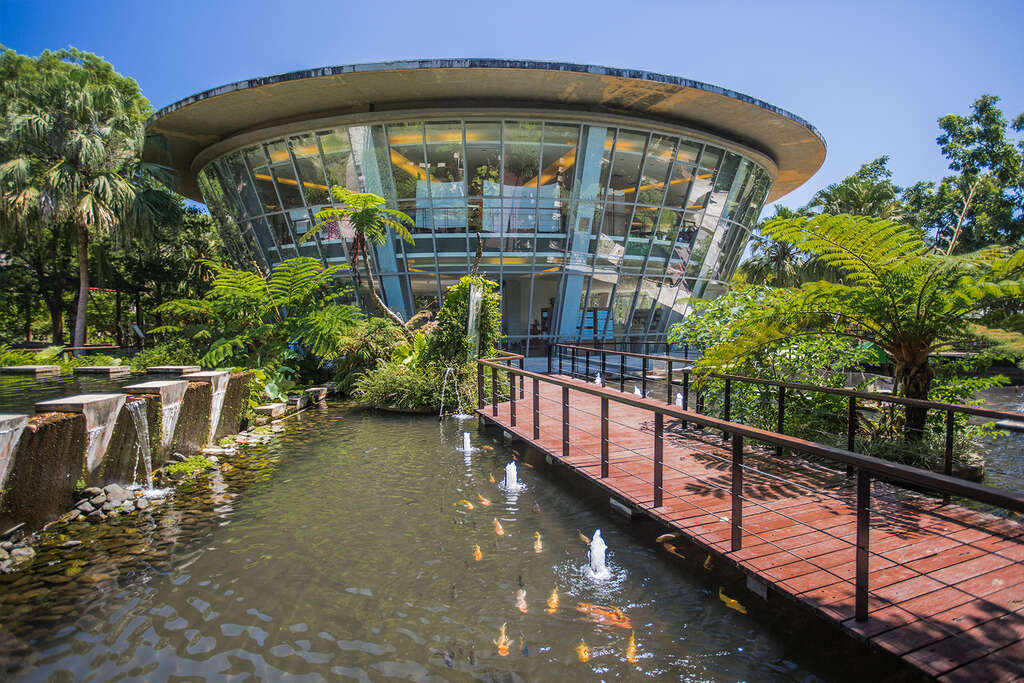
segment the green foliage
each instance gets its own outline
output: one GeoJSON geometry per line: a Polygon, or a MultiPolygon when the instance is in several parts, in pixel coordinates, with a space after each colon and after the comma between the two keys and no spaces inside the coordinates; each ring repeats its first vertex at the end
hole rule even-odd
{"type": "Polygon", "coordinates": [[[330,366],[334,378],[343,392],[350,392],[360,376],[376,367],[379,360],[391,357],[396,347],[407,339],[396,325],[382,318],[371,318],[363,325],[339,337],[336,355],[330,366]]]}
{"type": "Polygon", "coordinates": [[[203,354],[201,350],[193,340],[180,336],[173,336],[154,346],[141,351],[131,358],[130,363],[132,370],[141,371],[148,367],[168,365],[191,365],[198,364],[198,359],[203,354]]]}
{"type": "Polygon", "coordinates": [[[61,374],[71,374],[76,367],[99,365],[109,366],[126,364],[123,359],[104,354],[85,354],[75,357],[64,359],[61,346],[52,346],[39,350],[16,350],[0,344],[0,366],[17,365],[55,365],[60,367],[61,374]]]}
{"type": "Polygon", "coordinates": [[[190,456],[185,461],[171,463],[162,468],[167,475],[172,476],[180,474],[184,478],[192,478],[197,476],[210,469],[214,469],[214,464],[205,456],[197,454],[190,456]]]}
{"type": "Polygon", "coordinates": [[[284,366],[280,366],[267,376],[263,387],[263,391],[272,401],[279,402],[286,402],[292,389],[296,387],[297,383],[294,378],[296,373],[291,368],[284,366]]]}
{"type": "MultiPolygon", "coordinates": [[[[443,367],[433,363],[420,362],[416,363],[391,360],[381,362],[373,369],[363,374],[356,380],[353,393],[358,400],[370,407],[432,413],[449,412],[470,412],[476,407],[476,364],[472,362],[461,364],[455,367],[443,367]]],[[[505,384],[499,387],[499,394],[507,397],[507,379],[505,384]]],[[[485,379],[485,393],[490,391],[490,379],[488,375],[485,379]]]]}
{"type": "Polygon", "coordinates": [[[470,356],[472,341],[467,332],[469,312],[469,297],[471,286],[475,284],[483,288],[479,318],[479,357],[493,356],[501,338],[501,322],[500,297],[496,291],[497,283],[475,276],[463,276],[457,284],[449,288],[437,317],[437,325],[430,337],[425,357],[429,361],[449,366],[463,364],[470,356]]]}

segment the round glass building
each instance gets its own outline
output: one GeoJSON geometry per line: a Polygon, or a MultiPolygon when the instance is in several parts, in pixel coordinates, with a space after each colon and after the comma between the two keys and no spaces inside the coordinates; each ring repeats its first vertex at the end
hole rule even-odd
{"type": "Polygon", "coordinates": [[[330,185],[379,194],[414,220],[415,245],[393,238],[372,253],[375,273],[387,305],[406,317],[437,304],[445,289],[471,270],[479,239],[482,243],[481,274],[500,283],[508,348],[537,356],[553,341],[663,341],[667,326],[687,315],[690,298],[717,296],[734,272],[762,206],[803,183],[823,162],[826,145],[815,129],[800,118],[752,98],[698,82],[656,74],[569,64],[488,60],[429,60],[324,68],[247,81],[204,92],[163,109],[150,120],[149,131],[161,134],[167,144],[147,149],[146,157],[177,169],[182,193],[206,203],[225,229],[240,236],[252,258],[265,268],[297,255],[316,257],[326,265],[347,262],[352,233],[346,224],[331,224],[306,241],[317,211],[331,204],[330,185]]]}

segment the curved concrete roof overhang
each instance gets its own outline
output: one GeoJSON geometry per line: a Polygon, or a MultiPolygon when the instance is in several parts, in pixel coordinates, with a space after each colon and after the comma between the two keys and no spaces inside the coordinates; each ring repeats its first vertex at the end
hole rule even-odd
{"type": "Polygon", "coordinates": [[[496,111],[513,112],[556,112],[588,120],[605,116],[634,118],[681,128],[711,140],[726,141],[768,167],[775,180],[767,201],[775,201],[807,181],[823,163],[826,151],[825,140],[811,124],[793,114],[743,94],[693,80],[642,71],[554,62],[487,59],[434,59],[347,65],[300,71],[237,82],[199,93],[163,108],[149,119],[147,131],[163,135],[166,146],[147,145],[144,158],[173,167],[180,177],[178,190],[190,198],[202,200],[195,177],[204,165],[220,154],[272,135],[301,130],[309,121],[387,119],[402,111],[414,110],[419,115],[496,111]]]}

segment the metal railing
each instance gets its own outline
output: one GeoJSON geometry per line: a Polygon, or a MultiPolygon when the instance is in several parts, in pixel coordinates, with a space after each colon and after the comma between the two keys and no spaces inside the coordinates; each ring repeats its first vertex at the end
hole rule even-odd
{"type": "MultiPolygon", "coordinates": [[[[648,398],[633,396],[609,388],[527,371],[511,364],[517,360],[522,363],[522,356],[504,353],[498,357],[478,360],[478,409],[484,415],[489,402],[491,417],[497,417],[503,397],[498,394],[500,372],[508,375],[509,428],[517,428],[518,406],[524,398],[524,381],[531,380],[530,406],[533,430],[529,437],[538,442],[541,437],[541,383],[561,388],[560,414],[542,413],[546,418],[554,417],[560,425],[561,457],[566,460],[570,454],[570,397],[572,392],[598,398],[600,402],[600,479],[608,479],[610,470],[609,447],[610,403],[637,408],[653,414],[653,449],[651,478],[645,481],[652,487],[653,508],[662,507],[667,494],[681,501],[687,498],[667,490],[664,485],[664,468],[692,477],[678,467],[667,466],[664,461],[665,420],[672,417],[681,427],[691,424],[730,435],[729,484],[718,488],[731,498],[729,519],[731,553],[742,549],[744,532],[803,561],[809,561],[742,526],[745,503],[771,510],[744,493],[744,473],[753,473],[756,477],[781,480],[793,486],[806,488],[829,498],[826,493],[745,464],[744,444],[755,442],[845,465],[856,473],[855,618],[864,622],[868,615],[871,500],[880,496],[872,491],[873,481],[897,482],[937,493],[944,497],[957,496],[1019,513],[1024,512],[1024,495],[1006,491],[830,446],[705,415],[648,398]],[[491,397],[487,399],[484,392],[485,367],[491,372],[491,397]]],[[[827,568],[819,567],[842,581],[848,580],[827,568]]],[[[809,522],[793,520],[817,531],[809,522]]],[[[637,424],[623,425],[636,430],[637,424]]],[[[913,505],[900,499],[900,505],[913,505]]],[[[573,410],[583,410],[573,403],[573,410]]],[[[832,537],[849,543],[848,539],[832,537]]]]}
{"type": "MultiPolygon", "coordinates": [[[[955,415],[980,417],[996,420],[1024,421],[1024,414],[962,404],[956,404],[908,398],[883,393],[846,389],[720,373],[710,373],[699,376],[723,381],[721,393],[722,418],[729,422],[731,415],[734,382],[763,387],[773,387],[776,391],[776,433],[785,432],[787,391],[812,392],[845,397],[846,451],[856,451],[858,412],[863,406],[862,402],[937,410],[945,413],[945,426],[943,460],[943,472],[949,476],[953,470],[955,415]]],[[[692,378],[698,375],[689,367],[683,366],[683,359],[668,355],[643,354],[564,344],[558,344],[557,363],[549,362],[549,374],[556,366],[558,373],[576,377],[591,378],[591,357],[603,376],[607,376],[607,368],[617,371],[619,390],[624,392],[627,379],[633,378],[641,382],[643,395],[647,396],[649,382],[666,382],[666,402],[673,403],[675,390],[681,388],[683,406],[689,407],[692,378]],[[630,375],[626,358],[640,359],[639,375],[630,375]],[[650,370],[659,362],[665,364],[665,376],[652,376],[650,370]],[[618,362],[609,366],[608,356],[618,357],[618,362]],[[582,373],[577,371],[580,362],[585,367],[582,373]],[[563,360],[568,360],[568,373],[565,366],[563,360]],[[681,374],[680,382],[675,378],[681,374]]],[[[696,412],[704,413],[707,397],[707,392],[697,392],[695,404],[696,412]]],[[[778,447],[777,454],[781,456],[782,448],[778,447]]]]}

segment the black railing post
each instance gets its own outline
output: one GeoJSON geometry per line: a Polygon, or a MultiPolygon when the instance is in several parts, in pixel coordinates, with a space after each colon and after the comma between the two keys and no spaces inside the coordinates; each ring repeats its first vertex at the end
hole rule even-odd
{"type": "MultiPolygon", "coordinates": [[[[521,374],[519,376],[519,394],[520,399],[524,398],[524,388],[525,376],[521,374]]],[[[519,358],[518,363],[520,371],[524,371],[524,358],[519,358]]]]}
{"type": "Polygon", "coordinates": [[[547,373],[548,375],[552,374],[552,354],[553,344],[550,340],[547,345],[547,349],[546,353],[547,359],[547,373]]]}
{"type": "Polygon", "coordinates": [[[571,346],[571,358],[570,377],[574,378],[576,377],[577,363],[577,350],[575,346],[571,346]]]}
{"type": "Polygon", "coordinates": [[[731,489],[731,550],[735,552],[741,550],[742,546],[743,459],[743,444],[744,440],[742,434],[736,434],[732,440],[731,489]]]}
{"type": "MultiPolygon", "coordinates": [[[[688,411],[689,399],[689,371],[684,369],[683,384],[683,409],[688,411]]],[[[681,427],[686,428],[687,423],[683,420],[681,427]]]]}
{"type": "Polygon", "coordinates": [[[683,358],[688,360],[689,358],[689,345],[690,344],[686,343],[684,345],[683,358]]]}
{"type": "MultiPolygon", "coordinates": [[[[724,388],[724,413],[723,418],[726,422],[730,420],[731,404],[731,380],[726,377],[724,388]]],[[[723,432],[723,438],[727,440],[731,437],[728,432],[723,432]]]]}
{"type": "Polygon", "coordinates": [[[584,377],[585,381],[589,381],[590,377],[590,367],[591,353],[589,349],[585,351],[585,365],[586,363],[585,373],[584,377]]]}
{"type": "Polygon", "coordinates": [[[870,508],[871,486],[870,474],[861,468],[857,474],[857,511],[855,601],[855,619],[860,622],[866,621],[868,617],[869,562],[870,508]]]}
{"type": "MultiPolygon", "coordinates": [[[[777,401],[778,405],[777,426],[777,432],[780,434],[784,434],[785,415],[785,398],[786,390],[785,386],[780,386],[778,390],[778,396],[777,401]]],[[[781,445],[776,447],[776,457],[781,458],[783,453],[783,449],[781,445]]]]}
{"type": "Polygon", "coordinates": [[[508,373],[508,380],[510,392],[510,426],[515,427],[517,422],[516,407],[517,403],[516,398],[516,379],[514,374],[509,371],[508,373]]]}
{"type": "Polygon", "coordinates": [[[562,387],[562,455],[563,459],[567,459],[569,455],[569,387],[562,387]]]}
{"type": "Polygon", "coordinates": [[[477,379],[478,401],[477,399],[478,409],[483,408],[485,404],[484,391],[484,366],[477,360],[477,379]]]}
{"type": "Polygon", "coordinates": [[[540,417],[539,404],[539,381],[536,377],[532,379],[533,401],[533,436],[534,440],[539,440],[540,436],[540,428],[539,421],[540,417]]]}
{"type": "Polygon", "coordinates": [[[497,416],[498,412],[498,389],[497,370],[496,366],[491,366],[491,383],[492,381],[491,392],[492,416],[497,416]]]}
{"type": "Polygon", "coordinates": [[[626,357],[620,352],[620,392],[624,392],[626,368],[626,357]]]}
{"type": "Polygon", "coordinates": [[[601,366],[602,386],[607,383],[606,374],[606,353],[603,349],[601,352],[601,366]]]}
{"type": "Polygon", "coordinates": [[[663,504],[663,435],[664,415],[660,412],[656,412],[654,426],[654,507],[661,507],[663,504]]]}
{"type": "MultiPolygon", "coordinates": [[[[857,422],[857,398],[851,395],[848,400],[847,450],[853,452],[855,448],[855,441],[857,422]]],[[[851,464],[846,467],[847,476],[852,476],[854,467],[851,464]]]]}
{"type": "Polygon", "coordinates": [[[666,394],[667,398],[666,401],[669,405],[673,404],[672,380],[673,368],[673,364],[671,360],[667,361],[666,378],[666,385],[667,383],[666,394]]]}
{"type": "Polygon", "coordinates": [[[609,474],[609,401],[607,397],[601,397],[601,478],[607,478],[609,474]]]}
{"type": "Polygon", "coordinates": [[[558,374],[561,375],[563,374],[563,356],[564,350],[560,344],[557,345],[558,361],[558,374]]]}
{"type": "Polygon", "coordinates": [[[642,357],[642,389],[641,389],[643,397],[647,397],[647,359],[646,355],[642,357]]]}

